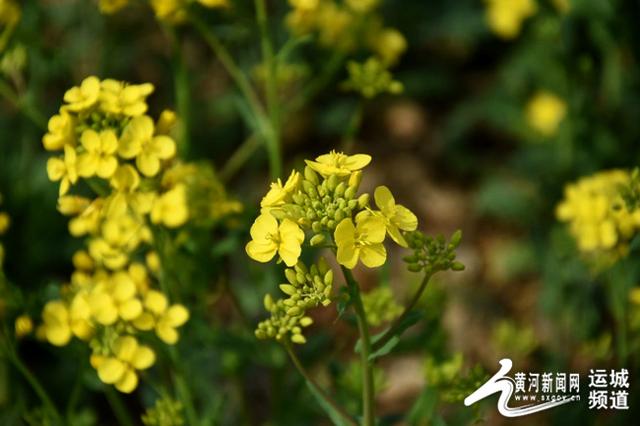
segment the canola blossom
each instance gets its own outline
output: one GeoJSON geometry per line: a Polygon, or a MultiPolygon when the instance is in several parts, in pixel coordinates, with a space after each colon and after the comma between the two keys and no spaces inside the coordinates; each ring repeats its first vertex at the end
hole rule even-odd
{"type": "Polygon", "coordinates": [[[250,231],[251,240],[245,245],[248,256],[259,262],[268,262],[275,258],[286,265],[285,276],[288,282],[279,286],[287,298],[274,300],[269,294],[263,303],[272,316],[259,324],[255,334],[260,338],[273,338],[280,341],[287,340],[296,343],[307,342],[302,332],[312,322],[306,311],[315,307],[328,305],[332,302],[333,273],[324,257],[320,257],[317,263],[307,266],[299,259],[307,245],[331,248],[339,264],[351,270],[360,263],[369,268],[379,267],[386,262],[387,252],[383,243],[387,234],[401,246],[408,247],[403,233],[415,231],[418,224],[416,216],[407,208],[397,203],[388,188],[382,185],[375,190],[374,197],[378,211],[371,207],[369,193],[358,194],[363,172],[373,159],[367,154],[348,155],[341,152],[332,151],[307,161],[302,172],[294,170],[284,184],[279,180],[273,182],[261,202],[261,213],[255,220],[250,231]]]}
{"type": "Polygon", "coordinates": [[[640,210],[629,210],[623,201],[620,191],[623,186],[629,184],[631,177],[630,173],[624,170],[610,170],[599,172],[591,176],[584,177],[575,182],[568,184],[565,188],[563,200],[556,206],[556,215],[559,220],[568,224],[569,231],[576,241],[579,250],[585,253],[608,252],[615,256],[626,254],[630,240],[640,228],[640,210]]]}
{"type": "MultiPolygon", "coordinates": [[[[173,345],[179,340],[179,330],[189,319],[189,311],[184,305],[171,303],[166,295],[155,287],[162,262],[154,247],[154,227],[173,229],[183,226],[190,220],[215,220],[241,209],[237,203],[228,199],[222,187],[215,185],[215,175],[204,167],[182,163],[176,159],[176,143],[170,134],[176,115],[165,111],[156,123],[147,113],[146,97],[154,91],[151,84],[134,85],[109,79],[102,80],[92,76],[64,94],[65,103],[49,122],[49,131],[43,138],[43,146],[49,151],[63,153],[48,160],[47,169],[50,180],[60,183],[58,211],[71,217],[68,229],[73,236],[86,238],[86,248],[73,255],[75,270],[58,299],[50,300],[44,307],[37,335],[56,346],[65,346],[74,338],[86,342],[92,351],[91,362],[101,380],[122,392],[131,392],[138,386],[139,372],[153,366],[156,357],[154,349],[143,343],[154,333],[164,344],[173,345]],[[95,197],[70,193],[82,184],[96,191],[95,197]]],[[[25,320],[15,326],[23,334],[28,328],[25,320]]]]}

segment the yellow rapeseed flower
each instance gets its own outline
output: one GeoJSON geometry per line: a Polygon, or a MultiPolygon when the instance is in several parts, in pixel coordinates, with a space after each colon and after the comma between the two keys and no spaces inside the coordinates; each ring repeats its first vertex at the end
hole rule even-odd
{"type": "Polygon", "coordinates": [[[376,30],[369,38],[369,46],[376,54],[386,66],[394,65],[407,48],[407,43],[406,39],[401,32],[394,28],[385,28],[380,30],[376,30]]]}
{"type": "Polygon", "coordinates": [[[161,160],[166,160],[172,158],[176,152],[176,145],[172,138],[165,135],[160,135],[154,136],[154,124],[150,117],[144,115],[133,119],[127,126],[120,141],[119,150],[120,156],[126,159],[136,158],[136,164],[141,173],[149,177],[155,176],[160,170],[161,160]]]}
{"type": "Polygon", "coordinates": [[[577,242],[578,247],[581,251],[590,252],[597,250],[611,250],[617,247],[623,247],[640,227],[640,210],[628,211],[620,194],[620,186],[630,183],[630,175],[627,171],[619,170],[610,170],[588,176],[566,186],[564,198],[556,209],[556,216],[560,221],[568,222],[570,232],[577,242]]]}
{"type": "Polygon", "coordinates": [[[282,205],[289,201],[290,197],[297,189],[301,180],[300,172],[293,170],[291,174],[284,185],[283,185],[281,180],[278,178],[276,182],[271,183],[270,189],[261,201],[261,208],[266,209],[282,205]]]}
{"type": "Polygon", "coordinates": [[[513,39],[519,35],[524,20],[536,13],[537,9],[537,4],[535,0],[486,0],[487,4],[486,17],[489,26],[496,35],[505,39],[513,39]]]}
{"type": "Polygon", "coordinates": [[[117,137],[113,130],[105,130],[98,133],[91,129],[87,129],[82,133],[81,140],[81,145],[86,151],[78,156],[77,166],[78,174],[83,177],[91,177],[96,175],[104,179],[108,179],[113,175],[117,168],[118,162],[115,155],[118,148],[118,142],[117,137]]]}
{"type": "Polygon", "coordinates": [[[99,100],[101,86],[100,81],[97,77],[91,76],[84,79],[81,84],[68,90],[64,95],[64,101],[68,103],[62,108],[74,112],[80,112],[90,108],[99,100]]]}
{"type": "Polygon", "coordinates": [[[33,322],[30,316],[23,314],[16,318],[14,327],[15,329],[15,334],[17,338],[21,338],[26,336],[30,334],[33,330],[33,322]]]}
{"type": "Polygon", "coordinates": [[[117,338],[113,344],[113,356],[105,356],[97,354],[92,355],[91,360],[92,366],[97,369],[98,375],[101,381],[108,384],[112,384],[120,391],[124,393],[129,393],[136,389],[138,382],[137,370],[143,370],[152,366],[155,362],[155,354],[152,349],[144,345],[140,345],[134,337],[130,336],[122,336],[117,338]]]}
{"type": "Polygon", "coordinates": [[[566,103],[560,98],[552,93],[545,91],[541,91],[534,95],[528,103],[526,107],[526,117],[530,126],[545,136],[551,136],[555,134],[560,124],[566,115],[567,109],[566,103]]]}
{"type": "MultiPolygon", "coordinates": [[[[410,210],[403,206],[396,203],[391,191],[385,186],[378,186],[374,193],[374,198],[379,211],[372,211],[371,214],[379,217],[383,219],[386,230],[390,237],[398,244],[403,247],[407,247],[407,243],[400,231],[413,231],[417,229],[418,221],[416,216],[410,210]]],[[[364,215],[369,214],[369,211],[363,211],[364,215]]]]}
{"type": "Polygon", "coordinates": [[[255,221],[250,230],[252,240],[246,246],[246,252],[254,260],[265,263],[271,260],[277,253],[287,266],[291,267],[296,264],[301,252],[301,245],[304,240],[304,233],[295,222],[285,218],[279,225],[276,219],[269,213],[262,213],[255,221]]]}
{"type": "Polygon", "coordinates": [[[47,173],[50,180],[54,182],[60,181],[59,195],[61,196],[67,193],[71,185],[76,183],[78,179],[77,164],[77,154],[74,148],[65,144],[63,157],[52,157],[47,160],[47,173]]]}
{"type": "Polygon", "coordinates": [[[112,114],[120,114],[131,117],[135,117],[143,115],[147,110],[146,98],[153,92],[154,88],[152,84],[148,83],[137,85],[126,84],[122,82],[111,79],[106,79],[101,82],[101,88],[100,99],[102,111],[112,114]]]}
{"type": "Polygon", "coordinates": [[[187,193],[185,185],[180,184],[156,198],[151,209],[151,221],[155,224],[162,224],[171,228],[175,228],[185,224],[189,216],[189,211],[187,203],[187,193]]]}
{"type": "Polygon", "coordinates": [[[46,150],[51,151],[55,151],[62,150],[65,145],[75,145],[75,125],[73,117],[68,112],[63,110],[59,114],[52,116],[48,123],[48,132],[43,137],[42,142],[46,150]]]}
{"type": "Polygon", "coordinates": [[[331,151],[330,153],[318,156],[315,161],[305,160],[306,164],[315,171],[326,177],[331,175],[344,176],[348,176],[353,172],[361,169],[367,166],[371,162],[371,157],[366,154],[357,154],[349,156],[341,152],[331,151]]]}
{"type": "Polygon", "coordinates": [[[350,269],[354,268],[359,260],[366,266],[371,268],[380,266],[386,261],[386,249],[382,243],[385,237],[386,231],[384,220],[377,216],[370,215],[357,217],[355,227],[351,218],[344,218],[337,226],[334,233],[334,239],[337,246],[337,259],[340,264],[350,269]]]}

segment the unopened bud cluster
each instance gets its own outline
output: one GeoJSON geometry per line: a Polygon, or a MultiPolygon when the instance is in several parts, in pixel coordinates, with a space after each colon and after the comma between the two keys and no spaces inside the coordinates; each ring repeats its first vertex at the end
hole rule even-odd
{"type": "Polygon", "coordinates": [[[408,245],[415,252],[412,254],[403,258],[410,272],[418,272],[423,271],[428,274],[432,274],[439,271],[451,270],[456,271],[464,270],[464,265],[460,262],[456,260],[456,249],[460,244],[462,237],[462,233],[459,229],[452,236],[448,243],[442,235],[435,237],[428,236],[419,231],[416,231],[405,235],[408,245]]]}

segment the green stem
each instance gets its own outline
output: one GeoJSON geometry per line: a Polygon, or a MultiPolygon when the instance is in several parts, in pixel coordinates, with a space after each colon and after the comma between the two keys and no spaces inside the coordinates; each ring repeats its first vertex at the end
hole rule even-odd
{"type": "Polygon", "coordinates": [[[169,25],[164,25],[165,29],[171,42],[173,53],[173,73],[175,97],[178,115],[180,119],[179,124],[179,130],[180,134],[179,138],[180,146],[180,150],[183,154],[186,153],[190,144],[191,112],[191,94],[189,82],[189,76],[182,51],[179,38],[173,26],[169,25]]]}
{"type": "Polygon", "coordinates": [[[228,51],[217,37],[213,34],[202,20],[196,14],[190,13],[190,19],[194,26],[212,50],[228,73],[234,81],[243,95],[252,111],[256,122],[256,130],[258,130],[263,138],[268,152],[271,175],[275,178],[280,176],[281,172],[281,163],[278,138],[274,131],[272,124],[266,115],[257,95],[253,89],[246,76],[236,63],[228,51]]]}
{"type": "Polygon", "coordinates": [[[0,79],[0,94],[16,108],[34,123],[38,127],[43,131],[47,131],[47,119],[23,97],[20,97],[5,80],[0,79]]]}
{"type": "Polygon", "coordinates": [[[375,423],[374,402],[375,396],[375,390],[373,376],[373,368],[369,358],[371,351],[371,340],[366,315],[362,301],[358,284],[355,280],[350,270],[343,266],[341,266],[344,275],[353,298],[353,304],[360,336],[361,346],[360,352],[363,375],[362,381],[363,385],[362,401],[363,407],[363,426],[373,426],[375,423]]]}
{"type": "Polygon", "coordinates": [[[173,376],[177,392],[181,401],[184,406],[185,412],[187,419],[187,424],[195,426],[200,425],[194,403],[193,397],[184,375],[181,370],[182,361],[181,362],[179,353],[175,347],[171,346],[169,349],[170,358],[173,365],[174,372],[174,376],[173,376]]]}
{"type": "Polygon", "coordinates": [[[123,402],[121,397],[111,385],[106,385],[105,390],[105,395],[112,410],[118,422],[122,426],[134,426],[134,422],[131,417],[126,407],[123,402]]]}
{"type": "Polygon", "coordinates": [[[300,374],[304,377],[307,382],[323,400],[326,404],[330,406],[344,419],[347,424],[356,426],[357,424],[346,411],[333,400],[325,390],[321,388],[315,380],[311,376],[304,367],[291,346],[291,342],[285,341],[284,344],[286,350],[294,365],[300,374]]]}
{"type": "Polygon", "coordinates": [[[260,31],[261,46],[263,61],[266,66],[265,91],[267,99],[267,107],[271,124],[271,136],[272,140],[269,149],[274,157],[272,161],[276,161],[278,164],[276,168],[271,170],[273,179],[279,178],[281,173],[280,156],[280,115],[278,97],[277,70],[277,63],[268,29],[268,24],[265,0],[255,0],[256,14],[256,18],[260,31]]]}
{"type": "Polygon", "coordinates": [[[219,174],[220,179],[224,182],[228,182],[243,166],[261,145],[261,140],[254,135],[252,135],[242,143],[225,163],[219,174]]]}
{"type": "Polygon", "coordinates": [[[357,104],[356,108],[351,117],[346,130],[343,137],[342,150],[343,152],[348,153],[351,151],[355,142],[355,137],[357,132],[361,125],[364,112],[364,103],[361,98],[357,104]]]}
{"type": "Polygon", "coordinates": [[[403,312],[393,323],[383,336],[376,340],[373,345],[373,350],[377,350],[385,345],[391,338],[397,334],[397,330],[401,327],[404,320],[420,299],[430,280],[433,275],[432,273],[426,273],[418,289],[409,303],[405,308],[403,312]]]}
{"type": "MultiPolygon", "coordinates": [[[[8,347],[8,357],[11,362],[29,384],[40,399],[44,407],[49,413],[56,424],[61,425],[63,424],[62,418],[59,412],[44,388],[39,381],[21,360],[13,347],[8,347]]],[[[8,340],[8,335],[4,337],[8,340]]]]}

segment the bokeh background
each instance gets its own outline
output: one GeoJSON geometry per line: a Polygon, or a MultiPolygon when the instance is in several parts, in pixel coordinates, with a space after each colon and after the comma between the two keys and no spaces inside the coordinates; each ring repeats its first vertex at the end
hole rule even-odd
{"type": "MultiPolygon", "coordinates": [[[[383,183],[420,218],[420,228],[430,234],[448,234],[462,228],[464,236],[458,255],[466,271],[441,275],[432,282],[420,303],[426,321],[408,330],[399,346],[378,365],[378,407],[384,424],[606,424],[632,424],[638,413],[639,305],[628,299],[640,276],[636,243],[613,265],[597,266],[598,254],[584,254],[555,214],[567,183],[612,167],[629,170],[638,165],[640,126],[638,55],[640,51],[640,3],[630,0],[500,1],[386,0],[376,12],[406,37],[407,49],[391,72],[404,85],[403,93],[364,98],[340,85],[348,76],[343,63],[308,104],[283,119],[283,175],[306,159],[343,146],[347,138],[352,152],[368,153],[374,157],[362,185],[367,191],[383,183]],[[516,370],[581,372],[583,402],[509,422],[496,413],[495,397],[469,409],[460,400],[488,375],[494,374],[502,357],[513,358],[516,370]],[[631,372],[630,411],[589,411],[585,395],[589,368],[624,368],[631,372]]],[[[72,271],[71,256],[82,243],[68,234],[67,219],[56,211],[57,185],[48,180],[42,138],[47,119],[58,110],[64,92],[90,74],[156,86],[149,105],[154,116],[167,106],[178,110],[188,139],[178,147],[184,159],[210,163],[222,176],[227,192],[245,206],[243,212],[208,228],[177,254],[183,286],[177,297],[193,311],[178,346],[199,408],[213,424],[289,425],[330,424],[279,345],[254,339],[252,328],[265,316],[261,297],[277,288],[280,270],[253,262],[243,253],[249,229],[270,181],[266,152],[257,146],[237,169],[226,167],[237,148],[251,136],[238,105],[238,92],[222,66],[192,26],[160,23],[145,2],[136,2],[114,15],[101,14],[96,2],[84,0],[21,1],[21,17],[2,51],[0,117],[0,194],[11,224],[2,241],[5,248],[4,273],[19,290],[21,310],[38,322],[43,304],[55,296],[72,271]]],[[[73,425],[119,424],[80,346],[54,347],[27,336],[17,346],[26,363],[63,408],[77,381],[83,390],[76,399],[73,425]]],[[[359,407],[359,368],[351,348],[357,337],[350,323],[336,322],[335,307],[316,311],[307,344],[298,349],[304,364],[349,410],[359,407]]],[[[201,10],[202,17],[230,50],[255,83],[260,85],[260,48],[252,1],[236,1],[226,10],[201,10]]],[[[38,424],[38,400],[16,370],[0,358],[0,424],[38,424]]],[[[293,96],[333,58],[332,48],[311,42],[292,54],[282,101],[293,96]]],[[[379,271],[356,271],[365,288],[389,287],[399,304],[410,296],[421,278],[405,271],[400,250],[393,250],[390,263],[379,271]]],[[[291,7],[285,0],[267,2],[276,47],[290,37],[284,20],[291,7]]],[[[123,402],[136,420],[156,396],[143,385],[123,402]]],[[[362,61],[368,53],[356,51],[345,56],[362,61]]],[[[156,377],[170,374],[160,359],[156,377]]],[[[1,319],[12,327],[14,318],[0,310],[1,319]]]]}

